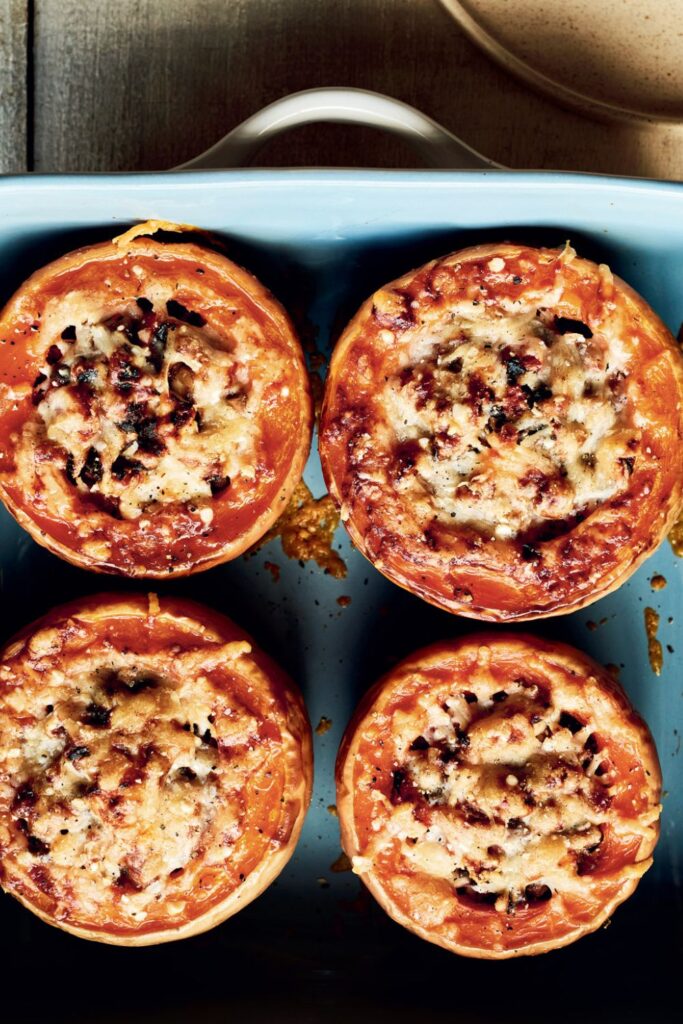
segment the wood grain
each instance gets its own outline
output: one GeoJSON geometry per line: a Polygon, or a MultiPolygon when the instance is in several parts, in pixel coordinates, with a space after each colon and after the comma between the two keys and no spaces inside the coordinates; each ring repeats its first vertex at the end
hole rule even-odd
{"type": "Polygon", "coordinates": [[[28,0],[0,0],[0,173],[19,172],[27,169],[28,151],[27,125],[28,121],[27,83],[28,77],[27,59],[28,41],[28,0]]]}
{"type": "MultiPolygon", "coordinates": [[[[200,152],[243,118],[273,100],[295,90],[322,85],[350,85],[380,90],[421,108],[482,152],[509,166],[576,169],[661,177],[683,178],[683,129],[601,123],[564,109],[508,75],[470,44],[435,0],[88,0],[34,0],[35,122],[33,126],[36,169],[68,171],[170,167],[200,152]]],[[[263,151],[258,162],[270,165],[414,166],[418,159],[398,142],[371,130],[326,125],[297,129],[263,151]]]]}

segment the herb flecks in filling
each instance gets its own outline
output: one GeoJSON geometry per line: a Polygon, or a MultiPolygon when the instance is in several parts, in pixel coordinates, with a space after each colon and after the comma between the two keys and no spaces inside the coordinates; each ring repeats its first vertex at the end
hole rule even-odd
{"type": "Polygon", "coordinates": [[[396,760],[387,801],[392,805],[389,834],[401,836],[403,853],[412,868],[449,880],[459,899],[489,903],[502,913],[511,913],[581,887],[580,877],[599,868],[602,842],[610,819],[612,770],[602,741],[577,713],[553,704],[542,684],[520,677],[500,692],[483,683],[473,690],[455,692],[439,705],[424,706],[420,731],[416,736],[413,725],[402,725],[395,737],[396,760]]]}
{"type": "Polygon", "coordinates": [[[540,309],[533,318],[525,315],[455,321],[437,338],[416,336],[410,347],[415,358],[398,374],[388,379],[382,396],[396,444],[394,484],[443,523],[468,526],[499,539],[541,540],[627,490],[637,455],[638,435],[631,425],[627,406],[628,360],[587,325],[540,309]]]}
{"type": "Polygon", "coordinates": [[[46,364],[33,385],[35,416],[24,429],[24,449],[47,441],[62,461],[59,479],[93,501],[98,508],[119,518],[134,519],[174,502],[191,503],[199,510],[228,489],[237,477],[254,478],[260,434],[255,415],[258,402],[246,368],[235,355],[224,347],[201,315],[172,299],[160,303],[140,295],[128,308],[94,322],[67,325],[46,349],[46,364]]]}
{"type": "MultiPolygon", "coordinates": [[[[210,682],[217,663],[223,672],[249,649],[239,642],[206,650],[144,655],[112,650],[75,656],[65,675],[61,669],[29,674],[0,707],[0,745],[3,755],[0,802],[3,819],[0,854],[9,873],[17,866],[41,889],[60,901],[66,919],[83,914],[94,922],[111,919],[113,902],[119,920],[137,926],[164,907],[163,913],[183,913],[201,888],[197,876],[219,863],[224,885],[237,885],[231,874],[232,860],[242,857],[239,846],[246,832],[245,803],[249,781],[263,768],[264,742],[271,757],[278,753],[260,736],[265,713],[259,702],[243,704],[238,687],[210,682]]],[[[240,863],[234,872],[248,870],[240,863]]]]}

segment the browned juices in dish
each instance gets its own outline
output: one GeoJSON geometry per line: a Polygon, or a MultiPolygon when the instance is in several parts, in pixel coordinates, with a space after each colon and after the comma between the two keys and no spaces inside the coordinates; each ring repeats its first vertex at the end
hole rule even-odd
{"type": "Polygon", "coordinates": [[[253,276],[210,248],[183,235],[143,236],[157,227],[154,222],[120,238],[70,253],[34,274],[11,299],[0,318],[0,498],[37,541],[73,563],[96,571],[154,577],[195,572],[239,555],[264,534],[286,506],[300,477],[309,451],[312,414],[308,381],[301,349],[285,311],[253,276]]]}
{"type": "Polygon", "coordinates": [[[354,543],[390,579],[440,607],[469,617],[501,621],[539,617],[578,609],[617,588],[658,545],[677,518],[683,483],[683,358],[671,334],[644,301],[606,268],[577,257],[572,249],[548,250],[509,244],[476,246],[428,264],[375,292],[347,327],[333,354],[322,414],[320,450],[326,480],[354,543]]]}
{"type": "Polygon", "coordinates": [[[145,945],[187,937],[215,926],[258,896],[280,872],[294,850],[310,798],[312,778],[311,730],[300,694],[280,670],[228,619],[192,602],[149,596],[101,595],[58,608],[11,640],[0,654],[0,854],[2,887],[47,922],[86,938],[123,945],[145,945]]]}
{"type": "Polygon", "coordinates": [[[435,644],[402,662],[368,692],[347,730],[337,760],[337,805],[344,848],[359,875],[386,912],[421,937],[463,955],[497,959],[542,952],[568,944],[599,927],[632,892],[649,865],[659,833],[661,774],[653,739],[613,676],[578,650],[529,636],[500,633],[435,644]]]}

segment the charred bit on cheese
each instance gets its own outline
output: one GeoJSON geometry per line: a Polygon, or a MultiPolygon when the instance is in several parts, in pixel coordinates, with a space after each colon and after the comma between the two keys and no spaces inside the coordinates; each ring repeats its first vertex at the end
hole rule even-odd
{"type": "Polygon", "coordinates": [[[209,676],[216,666],[231,665],[250,653],[250,644],[240,641],[204,649],[144,654],[106,649],[74,655],[67,668],[53,663],[48,653],[55,647],[50,636],[31,644],[23,685],[13,685],[13,668],[0,666],[0,681],[5,686],[0,711],[0,815],[0,851],[7,880],[18,866],[28,885],[53,898],[61,919],[111,920],[112,913],[121,926],[137,927],[159,912],[181,916],[197,897],[198,873],[219,865],[224,884],[238,884],[233,861],[239,861],[241,840],[245,833],[244,801],[249,782],[263,767],[265,742],[274,756],[278,732],[267,722],[262,736],[264,709],[244,704],[230,687],[215,686],[209,676]]]}
{"type": "Polygon", "coordinates": [[[228,490],[237,477],[253,479],[260,434],[257,418],[260,393],[238,351],[229,351],[201,314],[150,287],[151,298],[143,294],[118,311],[95,316],[76,315],[46,350],[45,363],[33,384],[34,415],[27,420],[17,444],[17,463],[28,485],[37,474],[48,503],[60,508],[73,492],[114,517],[132,521],[175,502],[191,505],[207,528],[212,523],[212,499],[228,490]]]}
{"type": "Polygon", "coordinates": [[[403,368],[387,379],[380,397],[394,441],[393,462],[390,473],[394,487],[428,518],[446,524],[471,527],[493,538],[532,543],[582,519],[594,508],[626,491],[637,459],[639,434],[631,425],[627,405],[629,360],[625,349],[586,324],[541,307],[533,314],[467,315],[459,309],[442,328],[412,326],[413,335],[403,368]]]}
{"type": "Polygon", "coordinates": [[[415,713],[395,708],[390,719],[396,761],[387,798],[376,794],[376,837],[362,862],[367,870],[398,838],[406,867],[450,882],[458,898],[472,904],[490,904],[495,910],[508,915],[550,900],[556,893],[581,892],[585,876],[598,869],[606,830],[617,826],[610,812],[613,770],[604,741],[592,728],[584,709],[555,705],[542,681],[522,672],[501,691],[494,680],[475,680],[438,703],[426,696],[415,713]]]}

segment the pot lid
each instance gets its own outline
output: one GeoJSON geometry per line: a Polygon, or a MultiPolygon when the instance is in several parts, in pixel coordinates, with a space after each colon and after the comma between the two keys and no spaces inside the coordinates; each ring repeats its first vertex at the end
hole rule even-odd
{"type": "Polygon", "coordinates": [[[683,0],[504,0],[440,0],[468,36],[507,69],[548,94],[587,112],[614,117],[660,122],[683,122],[683,0]]]}

